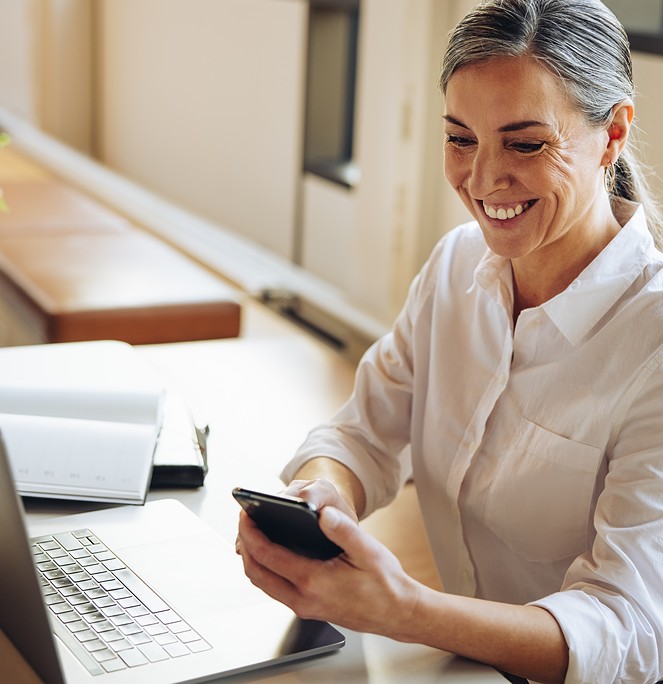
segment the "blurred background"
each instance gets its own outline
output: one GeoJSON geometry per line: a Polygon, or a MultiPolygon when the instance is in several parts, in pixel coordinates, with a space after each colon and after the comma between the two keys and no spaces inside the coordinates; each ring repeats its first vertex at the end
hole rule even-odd
{"type": "MultiPolygon", "coordinates": [[[[465,210],[445,183],[442,172],[441,97],[435,84],[448,30],[475,4],[474,0],[0,0],[0,125],[19,121],[126,179],[185,212],[168,225],[168,239],[264,301],[299,296],[325,326],[320,310],[367,338],[380,334],[400,308],[410,281],[441,234],[466,218],[465,210]]],[[[663,133],[661,129],[663,66],[663,2],[656,0],[608,1],[633,34],[638,119],[644,159],[660,175],[651,182],[663,200],[663,133]]]]}

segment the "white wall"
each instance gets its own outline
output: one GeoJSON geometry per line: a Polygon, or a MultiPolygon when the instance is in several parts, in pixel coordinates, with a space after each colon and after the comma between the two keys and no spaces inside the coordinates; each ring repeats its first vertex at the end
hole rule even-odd
{"type": "Polygon", "coordinates": [[[87,152],[91,149],[91,85],[92,81],[91,46],[91,0],[0,0],[0,105],[29,122],[54,132],[63,140],[77,148],[87,152]]]}
{"type": "Polygon", "coordinates": [[[641,53],[635,53],[633,59],[634,78],[636,85],[636,123],[637,129],[636,136],[640,142],[641,157],[653,172],[648,174],[651,187],[659,201],[663,206],[663,130],[661,123],[663,116],[663,91],[660,86],[663,82],[663,56],[658,56],[641,53]]]}
{"type": "Polygon", "coordinates": [[[62,140],[82,151],[89,153],[92,149],[92,106],[93,65],[92,38],[93,0],[41,0],[43,25],[40,43],[41,51],[41,78],[42,82],[41,121],[45,130],[57,131],[62,140]]]}
{"type": "Polygon", "coordinates": [[[41,53],[40,42],[42,23],[41,0],[0,0],[0,84],[0,100],[4,107],[33,123],[41,123],[41,89],[42,81],[40,67],[41,53]]]}
{"type": "Polygon", "coordinates": [[[176,202],[230,228],[287,258],[291,257],[298,198],[301,155],[307,4],[304,0],[100,0],[98,24],[102,37],[100,58],[99,157],[115,170],[176,202]]]}

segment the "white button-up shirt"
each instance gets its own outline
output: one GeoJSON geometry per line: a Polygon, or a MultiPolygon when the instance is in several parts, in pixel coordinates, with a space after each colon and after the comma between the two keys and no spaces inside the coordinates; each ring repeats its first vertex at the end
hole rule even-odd
{"type": "Polygon", "coordinates": [[[655,682],[663,677],[663,255],[655,249],[640,207],[612,241],[562,294],[519,315],[514,330],[511,262],[488,251],[477,223],[461,226],[443,238],[412,285],[407,301],[391,332],[369,349],[359,366],[353,396],[330,422],[313,430],[282,476],[288,481],[305,460],[323,454],[339,460],[356,472],[366,491],[368,512],[389,502],[412,471],[431,546],[446,591],[521,604],[531,602],[546,608],[560,623],[570,648],[569,683],[655,682]]]}

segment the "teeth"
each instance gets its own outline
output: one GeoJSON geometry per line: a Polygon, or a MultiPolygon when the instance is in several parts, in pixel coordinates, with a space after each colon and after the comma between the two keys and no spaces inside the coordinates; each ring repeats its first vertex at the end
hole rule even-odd
{"type": "Polygon", "coordinates": [[[501,207],[496,209],[483,203],[483,207],[486,214],[488,216],[492,219],[504,220],[513,218],[518,215],[522,214],[530,206],[529,202],[523,204],[518,204],[515,208],[511,208],[506,209],[501,207]]]}

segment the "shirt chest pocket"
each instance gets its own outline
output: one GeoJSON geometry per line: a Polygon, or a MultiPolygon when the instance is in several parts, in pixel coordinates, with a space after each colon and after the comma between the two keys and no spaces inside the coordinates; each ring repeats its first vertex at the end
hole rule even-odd
{"type": "Polygon", "coordinates": [[[587,550],[591,507],[597,472],[602,456],[601,449],[572,441],[551,432],[523,418],[513,445],[501,456],[487,492],[485,523],[510,549],[531,561],[546,562],[575,556],[587,550]]]}

